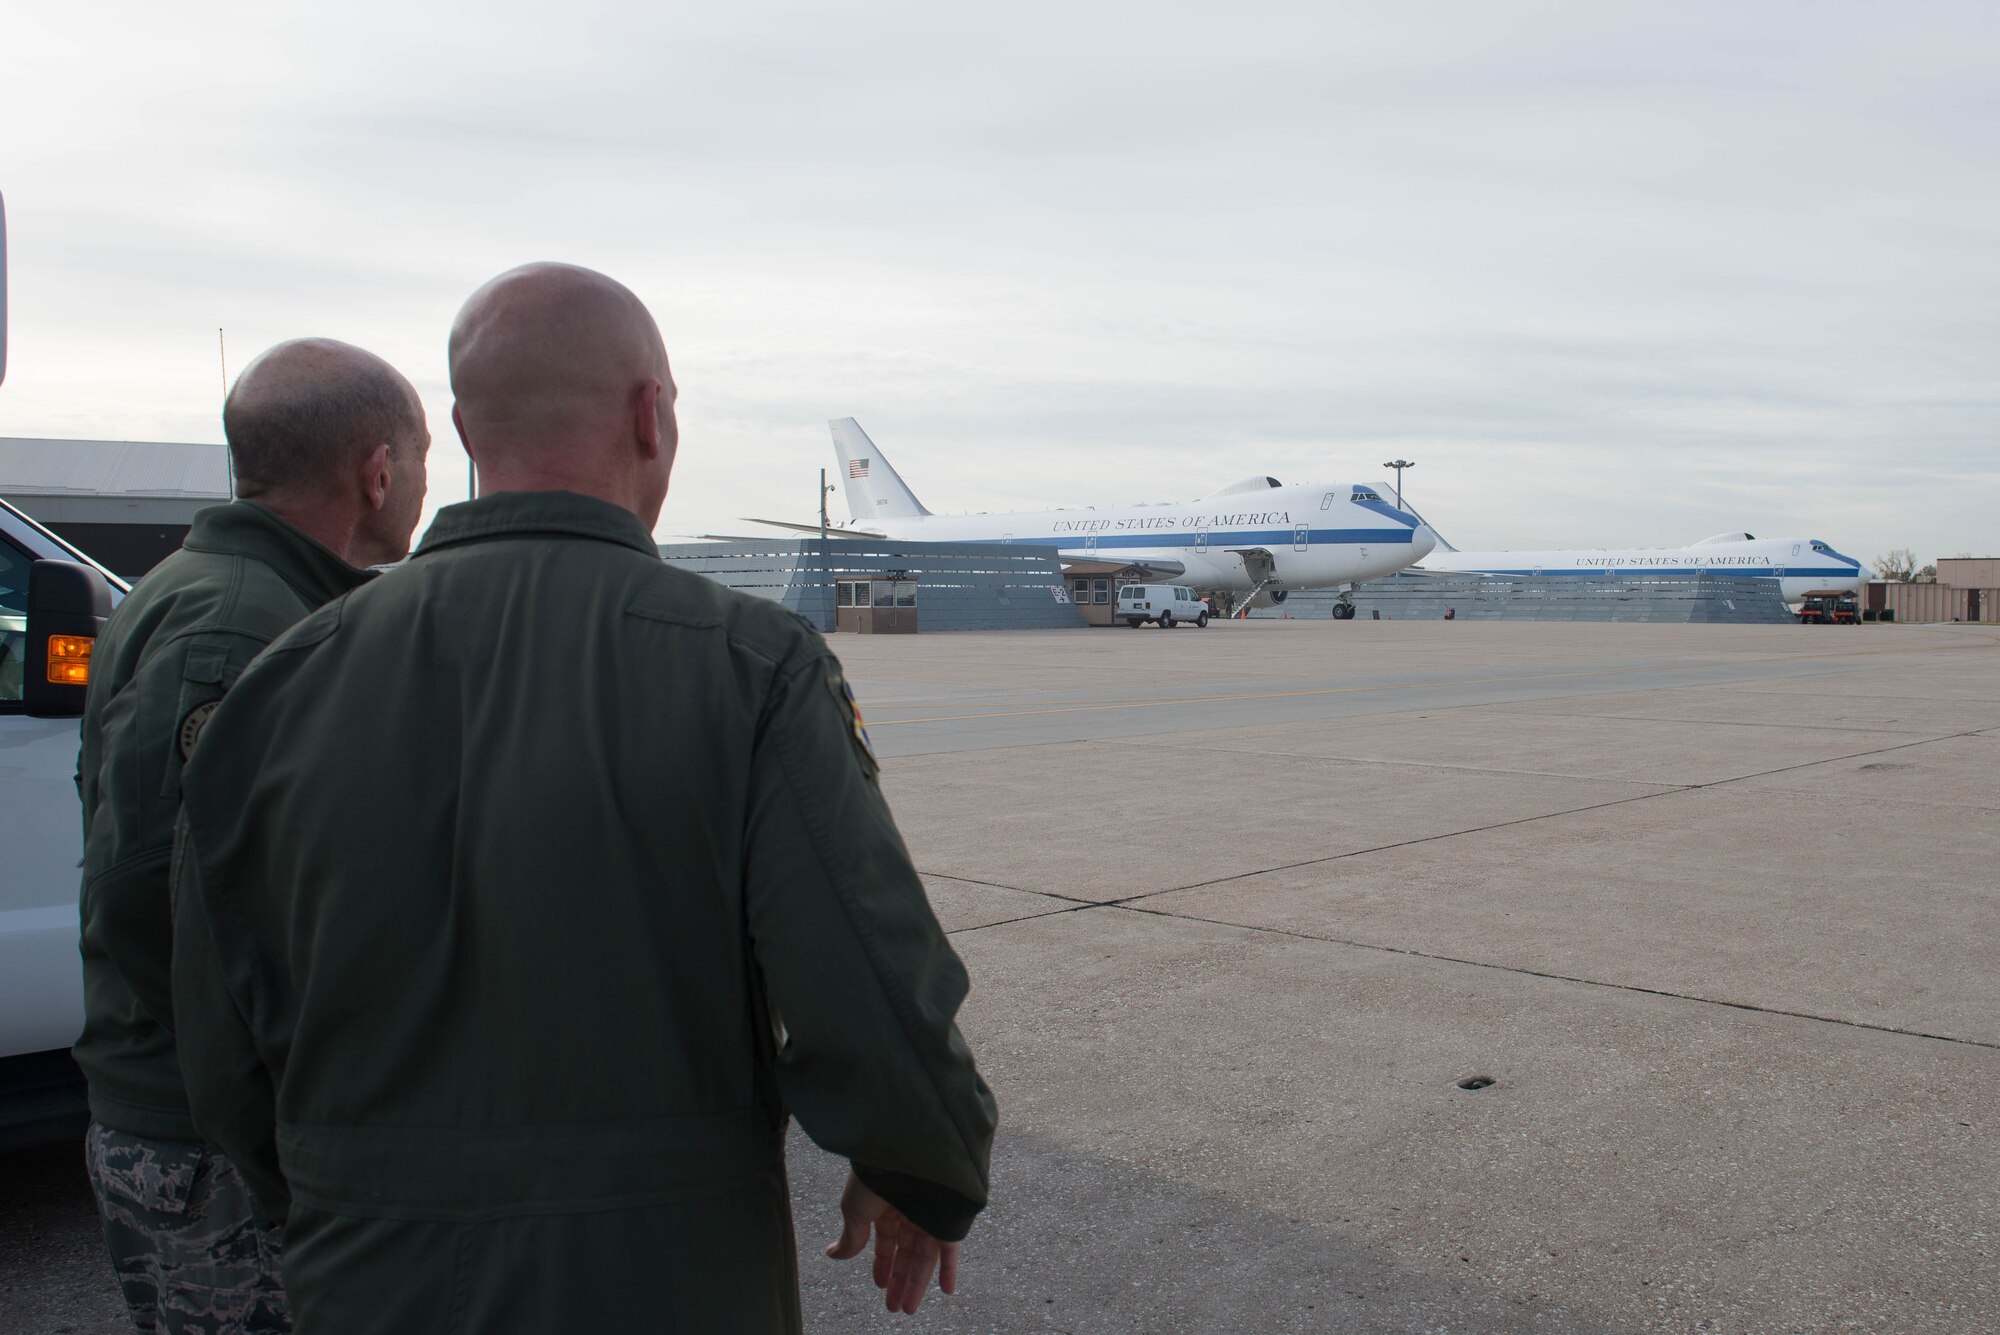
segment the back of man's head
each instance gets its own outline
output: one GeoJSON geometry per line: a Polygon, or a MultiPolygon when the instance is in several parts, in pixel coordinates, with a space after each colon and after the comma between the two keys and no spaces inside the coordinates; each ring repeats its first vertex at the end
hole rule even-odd
{"type": "Polygon", "coordinates": [[[554,489],[593,495],[632,510],[649,526],[657,520],[677,444],[673,387],[664,343],[650,314],[633,292],[601,273],[566,264],[536,262],[490,279],[466,301],[454,324],[448,344],[455,424],[480,473],[483,492],[554,489]]]}
{"type": "Polygon", "coordinates": [[[384,360],[358,347],[327,338],[302,338],[278,344],[255,359],[238,378],[224,405],[224,427],[241,496],[253,499],[311,498],[341,489],[354,468],[379,444],[388,444],[393,454],[413,432],[422,432],[422,404],[406,379],[384,360]]]}
{"type": "Polygon", "coordinates": [[[240,496],[271,508],[357,565],[394,561],[406,553],[425,493],[428,434],[422,403],[413,386],[386,361],[358,347],[328,338],[303,338],[280,343],[259,356],[241,373],[224,403],[224,427],[240,496]]]}

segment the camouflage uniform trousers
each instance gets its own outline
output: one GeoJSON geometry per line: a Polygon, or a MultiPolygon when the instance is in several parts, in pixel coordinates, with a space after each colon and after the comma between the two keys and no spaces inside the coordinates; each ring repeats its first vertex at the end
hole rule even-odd
{"type": "Polygon", "coordinates": [[[149,1139],[91,1124],[86,1143],[87,1166],[117,1277],[137,1330],[150,1335],[283,1335],[292,1325],[279,1271],[280,1233],[257,1206],[234,1166],[222,1154],[201,1143],[149,1139]]]}

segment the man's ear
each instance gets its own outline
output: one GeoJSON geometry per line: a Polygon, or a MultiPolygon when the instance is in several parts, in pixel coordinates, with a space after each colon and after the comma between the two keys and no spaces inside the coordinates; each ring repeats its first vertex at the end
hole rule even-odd
{"type": "Polygon", "coordinates": [[[648,460],[658,457],[663,448],[671,449],[675,442],[663,439],[658,413],[658,405],[665,388],[659,379],[649,377],[635,389],[632,402],[633,428],[642,457],[648,460]]]}
{"type": "Polygon", "coordinates": [[[357,470],[357,478],[363,498],[372,510],[380,511],[386,506],[391,486],[391,476],[388,443],[382,442],[373,447],[363,459],[357,470]]]}

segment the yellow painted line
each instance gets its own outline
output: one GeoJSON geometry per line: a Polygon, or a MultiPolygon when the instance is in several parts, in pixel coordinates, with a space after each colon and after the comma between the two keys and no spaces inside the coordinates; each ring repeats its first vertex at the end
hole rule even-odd
{"type": "Polygon", "coordinates": [[[1686,670],[1682,668],[1629,668],[1485,679],[1448,680],[1184,697],[1168,697],[1006,711],[999,711],[893,719],[871,718],[867,726],[873,731],[892,726],[912,724],[1050,715],[1074,712],[1092,712],[1240,701],[1292,698],[1338,694],[1502,684],[1686,670]]]}

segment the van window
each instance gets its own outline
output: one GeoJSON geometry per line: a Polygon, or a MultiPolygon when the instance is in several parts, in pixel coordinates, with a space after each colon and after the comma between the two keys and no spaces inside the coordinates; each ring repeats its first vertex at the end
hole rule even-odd
{"type": "Polygon", "coordinates": [[[26,622],[29,577],[32,567],[31,559],[8,542],[0,540],[0,705],[17,704],[22,700],[25,676],[26,622]]]}

